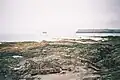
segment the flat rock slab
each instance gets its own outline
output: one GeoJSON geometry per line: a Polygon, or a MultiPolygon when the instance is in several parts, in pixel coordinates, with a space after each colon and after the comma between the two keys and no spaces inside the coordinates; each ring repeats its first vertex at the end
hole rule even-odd
{"type": "Polygon", "coordinates": [[[36,76],[41,78],[41,80],[76,80],[77,78],[77,73],[72,74],[74,73],[71,72],[69,72],[65,74],[61,74],[57,73],[59,74],[55,74],[43,75],[36,75],[36,76]]]}

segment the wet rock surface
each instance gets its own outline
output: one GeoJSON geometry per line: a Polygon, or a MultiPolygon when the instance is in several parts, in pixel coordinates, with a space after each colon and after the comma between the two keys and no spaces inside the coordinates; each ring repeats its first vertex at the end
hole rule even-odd
{"type": "MultiPolygon", "coordinates": [[[[9,56],[5,57],[2,57],[6,55],[1,55],[0,60],[5,64],[4,60],[5,61],[6,61],[7,66],[3,65],[5,66],[0,65],[1,69],[1,72],[4,79],[2,80],[108,80],[110,75],[110,78],[112,80],[119,80],[119,61],[120,44],[113,44],[113,42],[108,44],[108,42],[99,43],[85,44],[75,42],[75,40],[71,42],[67,41],[62,41],[50,42],[44,41],[40,43],[29,43],[31,44],[26,47],[26,44],[24,48],[17,52],[16,51],[12,51],[12,56],[9,52],[9,56]],[[18,58],[11,57],[17,54],[19,51],[20,55],[18,55],[23,57],[21,58],[16,57],[18,58]],[[117,73],[116,77],[111,77],[115,75],[114,71],[117,73]],[[13,65],[14,61],[19,61],[13,65]],[[8,67],[8,63],[12,65],[10,65],[8,67]],[[10,74],[8,76],[7,72],[8,73],[10,74]],[[5,76],[6,73],[7,75],[5,76]]],[[[3,48],[1,54],[3,54],[4,51],[3,48]]],[[[10,52],[11,52],[11,51],[7,50],[10,52]]],[[[6,54],[6,49],[5,52],[6,54]]]]}
{"type": "MultiPolygon", "coordinates": [[[[31,49],[33,48],[28,49],[25,51],[24,52],[25,56],[26,54],[30,56],[29,57],[24,59],[22,62],[21,61],[17,70],[14,70],[14,71],[17,77],[18,75],[19,77],[19,79],[25,79],[34,80],[38,78],[41,80],[46,80],[44,79],[43,79],[39,77],[37,77],[40,76],[48,75],[52,74],[56,74],[56,80],[57,80],[57,76],[60,80],[60,76],[59,78],[58,75],[62,75],[64,78],[64,76],[66,77],[64,80],[70,80],[70,78],[66,78],[68,77],[71,75],[72,75],[73,80],[76,80],[78,78],[82,80],[86,74],[87,73],[88,73],[87,75],[91,74],[95,71],[91,69],[90,71],[87,66],[88,65],[84,65],[88,62],[87,61],[85,62],[81,59],[82,58],[78,56],[79,52],[79,48],[77,49],[71,45],[67,46],[69,45],[62,45],[52,44],[48,44],[50,45],[35,48],[31,49]],[[75,76],[79,74],[80,74],[82,75],[79,76],[75,76]],[[73,74],[68,75],[66,75],[70,73],[72,73],[73,74]],[[29,54],[29,52],[31,54],[33,55],[30,55],[29,54]],[[37,75],[38,75],[39,76],[35,76],[37,75]]],[[[97,80],[98,75],[95,75],[94,73],[94,75],[96,79],[97,80]]],[[[92,80],[94,80],[93,77],[92,80]]],[[[46,77],[47,79],[47,76],[46,77]]],[[[48,78],[49,80],[49,77],[48,78]]]]}

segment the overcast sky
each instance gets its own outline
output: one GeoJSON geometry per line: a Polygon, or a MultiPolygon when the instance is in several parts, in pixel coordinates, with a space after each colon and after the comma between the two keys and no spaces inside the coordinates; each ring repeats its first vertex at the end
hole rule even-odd
{"type": "Polygon", "coordinates": [[[48,32],[50,36],[51,35],[64,35],[73,34],[77,29],[86,28],[120,28],[120,0],[0,0],[0,34],[39,34],[44,31],[48,32]]]}

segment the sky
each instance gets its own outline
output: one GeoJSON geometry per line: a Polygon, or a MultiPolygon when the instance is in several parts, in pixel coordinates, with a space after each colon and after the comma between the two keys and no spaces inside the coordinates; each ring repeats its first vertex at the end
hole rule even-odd
{"type": "Polygon", "coordinates": [[[73,35],[77,29],[84,29],[93,28],[91,29],[100,28],[120,28],[120,0],[0,0],[0,35],[3,35],[3,34],[8,35],[8,34],[11,36],[5,36],[7,37],[1,36],[3,37],[0,36],[0,38],[8,39],[12,37],[12,35],[26,35],[24,34],[31,36],[31,35],[38,36],[43,32],[48,32],[48,35],[57,36],[73,35]]]}

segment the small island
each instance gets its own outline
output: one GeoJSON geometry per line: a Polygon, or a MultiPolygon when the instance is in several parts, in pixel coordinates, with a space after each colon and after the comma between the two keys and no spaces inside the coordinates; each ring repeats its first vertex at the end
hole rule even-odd
{"type": "Polygon", "coordinates": [[[78,33],[120,33],[120,29],[79,29],[75,32],[78,33]]]}

